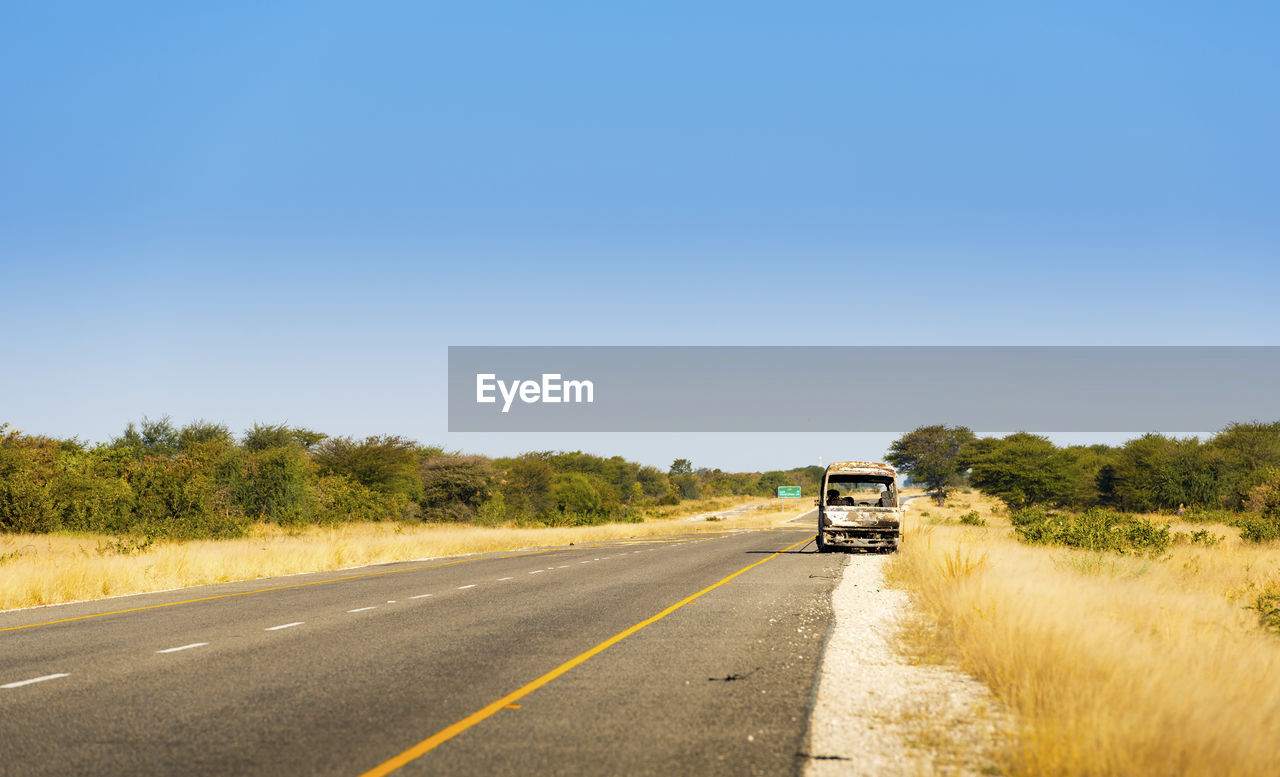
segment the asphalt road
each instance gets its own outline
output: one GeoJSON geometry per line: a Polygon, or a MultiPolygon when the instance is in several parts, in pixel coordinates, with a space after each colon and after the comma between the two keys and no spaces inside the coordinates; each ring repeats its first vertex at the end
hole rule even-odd
{"type": "Polygon", "coordinates": [[[804,739],[829,618],[829,596],[846,556],[816,554],[808,521],[797,528],[634,540],[379,566],[0,613],[0,775],[541,775],[797,775],[804,764],[804,739]]]}

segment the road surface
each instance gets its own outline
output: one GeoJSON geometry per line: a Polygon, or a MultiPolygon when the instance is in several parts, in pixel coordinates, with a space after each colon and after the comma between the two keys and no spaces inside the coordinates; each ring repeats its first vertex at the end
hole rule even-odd
{"type": "Polygon", "coordinates": [[[846,556],[815,553],[809,522],[780,529],[662,537],[395,564],[0,613],[0,775],[532,775],[780,775],[800,773],[813,693],[830,615],[829,596],[846,556]]]}

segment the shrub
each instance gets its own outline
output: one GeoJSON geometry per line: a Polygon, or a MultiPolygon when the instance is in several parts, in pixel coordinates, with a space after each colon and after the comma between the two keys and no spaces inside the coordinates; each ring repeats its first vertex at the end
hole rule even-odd
{"type": "Polygon", "coordinates": [[[1220,544],[1222,539],[1221,537],[1207,530],[1197,530],[1190,533],[1190,535],[1180,532],[1172,534],[1172,539],[1175,544],[1186,542],[1195,545],[1201,545],[1209,547],[1214,547],[1220,544]]]}
{"type": "Polygon", "coordinates": [[[476,513],[475,523],[484,526],[497,526],[507,521],[507,509],[502,492],[493,492],[493,495],[480,506],[476,513]]]}
{"type": "Polygon", "coordinates": [[[148,456],[129,464],[126,471],[128,480],[135,496],[134,513],[131,529],[136,533],[151,537],[182,539],[244,536],[250,523],[224,490],[217,489],[211,473],[201,470],[196,460],[183,456],[172,458],[148,456]]]}
{"type": "Polygon", "coordinates": [[[167,415],[155,420],[145,417],[138,423],[130,422],[122,434],[111,442],[112,447],[128,451],[137,458],[145,455],[162,456],[173,456],[181,450],[181,436],[167,415]]]}
{"type": "Polygon", "coordinates": [[[1250,607],[1256,613],[1260,626],[1269,631],[1280,634],[1280,582],[1271,581],[1255,599],[1250,607]]]}
{"type": "Polygon", "coordinates": [[[591,516],[605,516],[603,501],[599,492],[586,477],[580,473],[570,473],[557,480],[553,490],[557,509],[563,514],[576,517],[570,525],[584,525],[591,516]]]}
{"type": "MultiPolygon", "coordinates": [[[[493,468],[489,459],[481,456],[465,456],[441,454],[434,454],[425,458],[420,465],[421,496],[419,501],[425,517],[434,519],[464,521],[472,519],[479,508],[490,500],[494,478],[493,468]]],[[[505,516],[505,504],[502,510],[505,516]]]]}
{"type": "Polygon", "coordinates": [[[311,516],[313,493],[309,486],[310,474],[307,459],[299,447],[277,447],[247,456],[245,474],[239,490],[238,499],[239,505],[246,515],[285,524],[303,523],[311,516]]]}
{"type": "Polygon", "coordinates": [[[959,521],[962,524],[976,526],[986,526],[986,521],[982,519],[977,511],[969,511],[960,516],[959,521]]]}
{"type": "Polygon", "coordinates": [[[1245,514],[1237,518],[1234,523],[1240,530],[1240,535],[1243,540],[1253,543],[1271,542],[1280,538],[1280,517],[1275,515],[1255,514],[1245,514]]]}
{"type": "Polygon", "coordinates": [[[50,484],[50,492],[62,530],[107,533],[130,532],[133,526],[134,496],[132,489],[109,452],[100,449],[92,452],[78,451],[63,452],[59,455],[58,469],[50,484]]]}
{"type": "Polygon", "coordinates": [[[402,518],[404,514],[404,504],[391,497],[378,493],[343,475],[324,475],[317,478],[312,488],[314,509],[313,520],[321,524],[331,524],[353,521],[382,521],[402,518]]]}
{"type": "Polygon", "coordinates": [[[179,450],[190,455],[195,448],[206,446],[226,447],[234,444],[234,439],[229,429],[224,425],[199,420],[185,426],[178,433],[179,450]]]}
{"type": "Polygon", "coordinates": [[[257,452],[271,449],[300,446],[292,430],[286,424],[265,424],[255,423],[253,427],[245,431],[243,439],[243,447],[250,452],[257,452]]]}
{"type": "Polygon", "coordinates": [[[419,477],[419,459],[415,442],[398,436],[385,435],[368,437],[361,441],[346,437],[326,439],[317,446],[314,459],[322,473],[345,475],[371,489],[385,495],[403,497],[415,502],[421,495],[421,483],[419,477]]]}
{"type": "Polygon", "coordinates": [[[1068,514],[1045,511],[1039,508],[1027,508],[1010,515],[1017,536],[1021,541],[1031,544],[1053,544],[1089,550],[1157,555],[1165,551],[1173,540],[1167,525],[1158,526],[1147,520],[1121,514],[1105,508],[1090,508],[1082,513],[1068,514]]]}

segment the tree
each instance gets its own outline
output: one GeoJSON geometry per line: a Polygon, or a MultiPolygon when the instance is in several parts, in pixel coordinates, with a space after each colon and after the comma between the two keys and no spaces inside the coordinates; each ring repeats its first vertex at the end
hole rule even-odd
{"type": "Polygon", "coordinates": [[[1128,441],[1119,449],[1105,477],[1110,489],[1108,500],[1125,510],[1148,512],[1163,509],[1175,509],[1181,505],[1205,507],[1217,503],[1218,485],[1207,448],[1194,437],[1181,439],[1150,433],[1128,441]]]}
{"type": "Polygon", "coordinates": [[[932,491],[938,504],[945,504],[946,488],[961,481],[965,468],[961,460],[961,454],[965,447],[975,439],[973,431],[963,426],[948,427],[943,425],[921,426],[897,439],[890,447],[886,460],[902,472],[932,491]]]}
{"type": "Polygon", "coordinates": [[[793,478],[789,477],[787,473],[780,471],[770,471],[761,474],[756,483],[756,490],[760,493],[770,496],[774,496],[777,492],[778,486],[794,485],[793,478]]]}
{"type": "Polygon", "coordinates": [[[681,499],[694,499],[699,497],[701,492],[700,485],[697,477],[694,473],[694,469],[690,460],[682,458],[674,459],[669,472],[669,479],[681,499]]]}
{"type": "Polygon", "coordinates": [[[1207,445],[1208,452],[1214,463],[1214,468],[1218,476],[1218,495],[1223,504],[1232,509],[1240,509],[1248,499],[1254,473],[1264,469],[1280,467],[1280,422],[1268,423],[1250,422],[1230,424],[1211,439],[1207,445]]]}
{"type": "Polygon", "coordinates": [[[643,496],[656,499],[669,494],[671,486],[668,478],[658,468],[645,464],[638,469],[636,481],[641,487],[643,496]]]}
{"type": "Polygon", "coordinates": [[[962,453],[961,462],[969,468],[969,483],[984,493],[1002,499],[1012,510],[1035,504],[1065,504],[1076,493],[1079,476],[1074,455],[1057,447],[1046,437],[1019,432],[1000,439],[984,438],[970,443],[962,453]]]}

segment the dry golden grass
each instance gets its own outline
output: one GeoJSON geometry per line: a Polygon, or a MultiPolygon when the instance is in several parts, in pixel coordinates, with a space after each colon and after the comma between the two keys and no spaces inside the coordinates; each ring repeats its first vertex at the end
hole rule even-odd
{"type": "Polygon", "coordinates": [[[1228,527],[1211,527],[1227,539],[1214,548],[1180,543],[1158,560],[1021,545],[1012,538],[1007,520],[989,501],[976,494],[961,494],[943,509],[916,501],[901,550],[889,569],[893,579],[910,590],[924,617],[924,627],[904,629],[905,646],[918,654],[952,661],[985,683],[1017,718],[1016,733],[1001,760],[1004,771],[1017,775],[1274,775],[1280,734],[1280,638],[1261,629],[1246,605],[1266,583],[1280,580],[1280,546],[1245,546],[1228,527]],[[989,525],[981,528],[954,524],[958,515],[976,508],[989,525]]]}
{"type": "Polygon", "coordinates": [[[785,506],[781,500],[768,500],[764,507],[716,521],[688,521],[683,517],[763,501],[758,499],[692,500],[669,512],[671,517],[639,523],[557,528],[480,527],[465,525],[372,523],[288,531],[272,525],[259,525],[244,539],[154,543],[140,548],[135,540],[103,536],[0,534],[0,610],[212,583],[344,568],[376,563],[530,547],[545,547],[622,538],[768,527],[800,513],[794,504],[785,506]]]}

